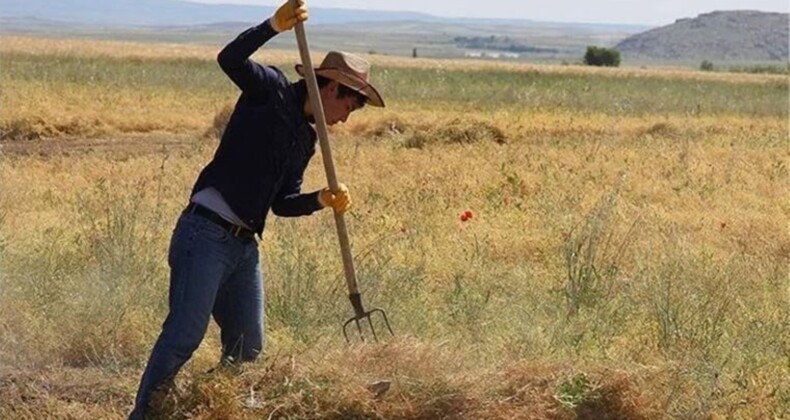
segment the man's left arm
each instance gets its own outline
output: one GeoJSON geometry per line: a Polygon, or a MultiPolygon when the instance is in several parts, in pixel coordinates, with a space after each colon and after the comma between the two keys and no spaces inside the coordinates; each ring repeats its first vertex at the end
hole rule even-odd
{"type": "Polygon", "coordinates": [[[331,208],[336,212],[343,214],[347,212],[352,206],[352,202],[348,188],[343,184],[339,182],[337,191],[333,191],[328,187],[312,193],[306,194],[301,194],[301,186],[304,172],[303,168],[300,173],[296,176],[291,177],[285,184],[272,207],[273,212],[279,216],[293,217],[307,215],[324,208],[331,208]]]}
{"type": "Polygon", "coordinates": [[[309,215],[323,208],[318,198],[320,191],[305,194],[301,193],[301,188],[303,181],[304,169],[299,173],[294,172],[285,181],[275,201],[272,206],[272,210],[275,215],[283,217],[293,217],[309,215]]]}

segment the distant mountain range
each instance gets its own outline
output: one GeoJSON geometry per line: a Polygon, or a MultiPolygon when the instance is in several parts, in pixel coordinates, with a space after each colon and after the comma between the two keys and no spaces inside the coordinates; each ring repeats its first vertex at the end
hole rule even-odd
{"type": "Polygon", "coordinates": [[[790,42],[789,15],[785,13],[770,13],[754,11],[717,11],[710,13],[702,14],[695,18],[678,19],[675,23],[631,36],[616,45],[625,59],[682,60],[745,61],[788,61],[788,42],[790,42]]]}
{"type": "MultiPolygon", "coordinates": [[[[625,61],[657,60],[665,62],[698,60],[729,61],[788,61],[788,14],[747,11],[720,11],[704,14],[692,19],[684,18],[671,25],[655,28],[639,25],[545,22],[521,19],[504,19],[444,18],[416,12],[393,12],[311,7],[310,24],[313,44],[319,49],[341,48],[350,51],[403,55],[410,55],[418,50],[422,57],[503,57],[522,60],[580,60],[589,44],[620,49],[625,61]]],[[[178,0],[0,0],[0,34],[6,34],[220,44],[226,42],[242,30],[265,19],[273,13],[275,7],[222,4],[207,4],[178,0]]],[[[292,37],[279,37],[271,44],[281,48],[294,48],[292,37]]]]}
{"type": "MultiPolygon", "coordinates": [[[[422,57],[456,57],[473,56],[498,57],[507,53],[508,59],[529,60],[579,60],[587,45],[612,45],[630,35],[650,28],[642,25],[543,22],[520,19],[443,18],[422,13],[374,11],[310,7],[310,22],[311,45],[317,50],[342,49],[348,51],[407,56],[417,53],[422,57]],[[482,43],[458,43],[456,39],[484,39],[490,40],[482,43]]],[[[204,4],[178,0],[0,0],[0,35],[15,35],[186,43],[222,45],[246,28],[264,20],[274,12],[274,7],[224,4],[204,4]]],[[[295,48],[293,36],[275,37],[269,45],[275,48],[295,48]]]]}
{"type": "MultiPolygon", "coordinates": [[[[0,18],[31,18],[86,25],[113,27],[124,26],[183,26],[198,25],[222,22],[259,22],[274,12],[273,6],[257,6],[196,3],[176,0],[0,0],[0,18]]],[[[429,20],[434,19],[431,15],[411,12],[393,12],[316,8],[311,8],[311,19],[318,23],[326,24],[399,20],[429,20]]]]}
{"type": "MultiPolygon", "coordinates": [[[[180,0],[0,0],[0,19],[21,18],[89,25],[99,25],[108,27],[131,26],[181,26],[202,25],[223,22],[258,22],[273,14],[274,6],[254,6],[231,4],[209,4],[197,3],[180,0]]],[[[316,25],[344,24],[358,22],[388,22],[405,21],[428,22],[494,22],[508,24],[542,24],[538,22],[526,20],[488,19],[457,19],[443,18],[423,13],[382,11],[311,7],[310,13],[311,24],[316,25]]],[[[599,24],[590,24],[580,23],[563,25],[593,28],[608,31],[614,29],[632,33],[645,29],[645,25],[599,24]]]]}

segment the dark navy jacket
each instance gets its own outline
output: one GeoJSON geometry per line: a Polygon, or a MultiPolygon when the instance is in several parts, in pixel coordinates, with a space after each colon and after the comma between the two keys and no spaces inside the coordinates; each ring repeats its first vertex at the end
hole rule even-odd
{"type": "Polygon", "coordinates": [[[290,83],[280,70],[272,66],[265,67],[249,59],[253,53],[276,34],[268,20],[242,33],[219,53],[218,60],[221,68],[242,91],[213,159],[201,172],[193,188],[192,195],[207,187],[215,187],[238,217],[259,234],[263,231],[269,208],[278,216],[300,216],[310,214],[320,209],[316,192],[302,195],[301,188],[304,171],[310,159],[315,153],[316,135],[305,116],[303,108],[307,92],[305,82],[290,83]]]}

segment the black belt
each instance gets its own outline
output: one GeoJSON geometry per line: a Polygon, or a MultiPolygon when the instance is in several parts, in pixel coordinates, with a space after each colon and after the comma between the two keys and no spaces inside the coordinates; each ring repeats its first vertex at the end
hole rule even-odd
{"type": "Polygon", "coordinates": [[[195,214],[204,218],[205,218],[218,225],[235,237],[246,238],[254,238],[255,232],[227,221],[218,214],[211,210],[195,203],[190,203],[183,212],[186,214],[195,214]]]}

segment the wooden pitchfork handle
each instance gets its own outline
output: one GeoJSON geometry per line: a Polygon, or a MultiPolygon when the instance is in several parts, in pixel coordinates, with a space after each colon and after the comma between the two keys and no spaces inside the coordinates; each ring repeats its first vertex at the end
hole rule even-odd
{"type": "MultiPolygon", "coordinates": [[[[310,100],[317,129],[324,165],[329,186],[332,192],[339,192],[339,187],[334,164],[328,139],[326,120],[314,69],[310,55],[305,28],[303,22],[296,22],[295,31],[305,75],[310,100]]],[[[343,214],[333,211],[339,239],[349,297],[356,315],[344,325],[344,336],[346,325],[355,320],[359,329],[359,319],[366,318],[370,321],[370,313],[375,312],[380,312],[384,315],[387,328],[392,332],[385,314],[381,309],[366,312],[363,307],[360,294],[358,289],[348,233],[343,214]]],[[[294,10],[298,7],[296,0],[289,0],[294,10]]]]}
{"type": "MultiPolygon", "coordinates": [[[[314,69],[309,51],[305,28],[303,22],[297,22],[295,30],[309,95],[315,121],[325,169],[329,187],[333,193],[339,192],[339,187],[329,142],[326,120],[314,69]]],[[[381,314],[387,328],[392,335],[393,333],[385,312],[380,309],[374,309],[366,312],[361,301],[361,296],[358,289],[347,227],[342,213],[334,211],[334,215],[339,239],[346,280],[350,299],[355,315],[343,324],[343,333],[348,343],[347,327],[354,321],[363,341],[362,329],[359,322],[362,319],[367,319],[374,339],[378,340],[376,334],[370,314],[377,312],[381,314]]],[[[288,0],[294,9],[298,7],[296,0],[288,0]]]]}

